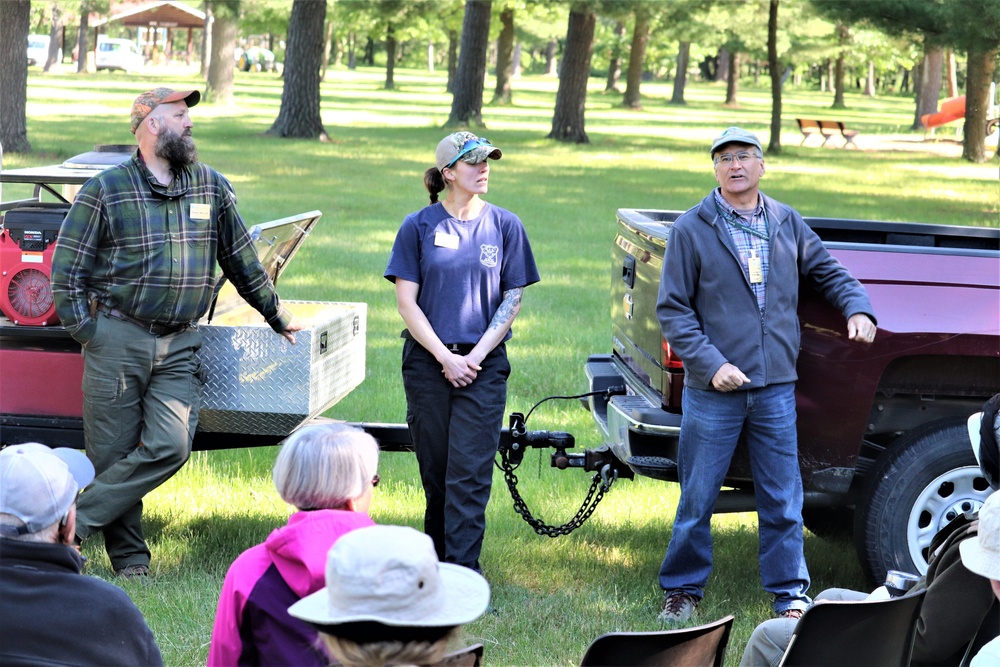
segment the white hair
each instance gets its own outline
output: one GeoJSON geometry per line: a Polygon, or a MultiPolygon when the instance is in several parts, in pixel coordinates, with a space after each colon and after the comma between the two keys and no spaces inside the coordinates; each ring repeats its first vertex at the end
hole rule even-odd
{"type": "Polygon", "coordinates": [[[362,430],[345,424],[325,424],[305,427],[292,434],[282,445],[273,468],[273,480],[280,495],[288,503],[300,509],[329,509],[342,508],[347,501],[360,497],[377,472],[379,448],[375,439],[362,430]]]}

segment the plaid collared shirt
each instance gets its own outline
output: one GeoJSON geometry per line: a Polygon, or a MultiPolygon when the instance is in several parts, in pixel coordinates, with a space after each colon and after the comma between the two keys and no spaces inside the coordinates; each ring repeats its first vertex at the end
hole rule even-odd
{"type": "Polygon", "coordinates": [[[765,296],[769,265],[769,241],[757,235],[746,231],[730,222],[735,221],[752,229],[766,237],[768,232],[763,205],[759,196],[757,206],[749,218],[742,215],[727,202],[716,188],[715,198],[718,209],[723,213],[722,217],[726,220],[726,225],[736,245],[740,258],[741,267],[756,297],[759,309],[762,316],[765,308],[765,296]],[[761,282],[755,283],[750,281],[748,260],[752,252],[761,259],[762,277],[761,282]]]}
{"type": "Polygon", "coordinates": [[[244,223],[239,214],[231,184],[221,174],[199,162],[176,175],[169,186],[158,184],[136,151],[131,160],[92,177],[79,192],[60,230],[53,259],[52,284],[59,316],[66,329],[81,343],[90,340],[96,326],[88,308],[91,297],[138,320],[168,325],[195,323],[206,313],[213,295],[216,261],[244,299],[279,333],[292,319],[281,307],[273,285],[260,262],[244,223]]]}

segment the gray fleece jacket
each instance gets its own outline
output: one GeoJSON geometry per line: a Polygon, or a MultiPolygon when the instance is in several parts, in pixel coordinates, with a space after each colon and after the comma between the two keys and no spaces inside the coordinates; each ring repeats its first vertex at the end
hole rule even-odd
{"type": "Polygon", "coordinates": [[[726,361],[736,366],[752,380],[740,388],[746,390],[797,380],[796,365],[801,337],[797,312],[800,278],[806,279],[847,318],[861,312],[876,321],[865,288],[827,251],[817,234],[810,229],[796,210],[760,193],[770,227],[768,274],[763,318],[741,264],[736,246],[725,221],[718,215],[713,193],[677,219],[668,233],[656,311],[664,337],[685,364],[685,385],[710,390],[712,377],[726,361]]]}

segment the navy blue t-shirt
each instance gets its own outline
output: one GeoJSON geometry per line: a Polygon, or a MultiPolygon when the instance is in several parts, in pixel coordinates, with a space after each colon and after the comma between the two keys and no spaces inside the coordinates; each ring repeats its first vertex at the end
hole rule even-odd
{"type": "MultiPolygon", "coordinates": [[[[418,304],[442,343],[476,344],[485,332],[502,300],[504,291],[529,285],[539,281],[539,276],[527,236],[519,218],[509,211],[486,203],[478,217],[470,220],[455,220],[439,201],[406,217],[396,237],[384,276],[393,282],[398,278],[419,284],[418,304]]],[[[505,341],[513,334],[508,332],[505,341]]]]}

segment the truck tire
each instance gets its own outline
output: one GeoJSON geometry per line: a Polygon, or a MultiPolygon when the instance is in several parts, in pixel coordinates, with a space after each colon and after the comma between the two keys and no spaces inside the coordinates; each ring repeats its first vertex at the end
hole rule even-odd
{"type": "Polygon", "coordinates": [[[856,507],[855,546],[863,569],[873,583],[883,583],[888,569],[923,574],[927,569],[927,554],[932,537],[950,521],[964,512],[977,511],[991,491],[976,462],[964,423],[947,420],[927,425],[899,438],[885,453],[866,482],[862,497],[856,507]]]}

